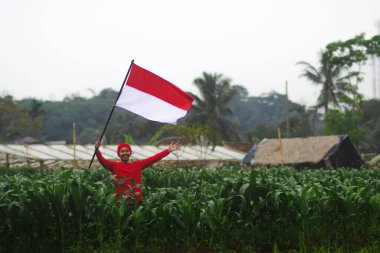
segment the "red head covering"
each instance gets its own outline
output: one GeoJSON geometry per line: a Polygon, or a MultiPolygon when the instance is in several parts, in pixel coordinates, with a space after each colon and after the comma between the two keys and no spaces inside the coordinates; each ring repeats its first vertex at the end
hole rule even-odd
{"type": "Polygon", "coordinates": [[[127,147],[129,149],[130,153],[131,154],[132,154],[132,150],[130,145],[127,143],[120,143],[117,148],[117,155],[120,156],[120,154],[119,154],[121,149],[125,147],[127,147]]]}

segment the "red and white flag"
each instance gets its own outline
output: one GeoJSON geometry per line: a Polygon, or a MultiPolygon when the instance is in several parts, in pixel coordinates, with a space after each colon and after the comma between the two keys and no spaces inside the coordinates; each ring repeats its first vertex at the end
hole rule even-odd
{"type": "Polygon", "coordinates": [[[129,76],[115,105],[130,111],[143,117],[150,120],[165,123],[175,124],[179,118],[184,117],[191,106],[194,98],[173,84],[160,77],[153,73],[134,64],[133,64],[129,76]]]}

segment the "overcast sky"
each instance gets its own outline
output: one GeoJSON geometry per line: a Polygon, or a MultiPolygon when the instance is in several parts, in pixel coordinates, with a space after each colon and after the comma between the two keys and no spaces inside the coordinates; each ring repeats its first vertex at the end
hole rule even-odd
{"type": "MultiPolygon", "coordinates": [[[[251,97],[274,91],[284,94],[286,79],[289,85],[289,96],[292,101],[308,105],[314,105],[319,89],[300,77],[302,67],[295,63],[302,60],[318,66],[318,53],[330,42],[349,39],[364,32],[368,39],[378,33],[375,22],[380,19],[380,0],[245,0],[193,0],[189,1],[171,0],[59,0],[0,0],[0,95],[11,95],[18,99],[30,97],[46,100],[60,100],[72,93],[87,97],[105,88],[119,89],[132,59],[139,65],[170,81],[186,91],[196,92],[193,80],[201,75],[203,71],[220,73],[247,88],[251,97]]],[[[368,99],[372,97],[372,68],[366,67],[366,78],[360,89],[368,99]]]]}

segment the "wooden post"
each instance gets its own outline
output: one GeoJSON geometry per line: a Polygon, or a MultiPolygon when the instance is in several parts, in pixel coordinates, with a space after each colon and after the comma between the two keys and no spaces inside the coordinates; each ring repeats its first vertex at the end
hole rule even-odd
{"type": "Polygon", "coordinates": [[[40,164],[40,169],[43,170],[44,168],[44,160],[39,160],[40,164]]]}
{"type": "Polygon", "coordinates": [[[289,132],[289,123],[288,108],[288,83],[286,80],[286,91],[285,106],[286,123],[286,138],[289,138],[290,137],[289,132]]]}
{"type": "Polygon", "coordinates": [[[26,149],[26,159],[27,167],[30,168],[30,164],[29,155],[28,145],[27,144],[25,145],[26,149]]]}
{"type": "Polygon", "coordinates": [[[281,163],[282,168],[283,166],[283,148],[282,144],[281,135],[280,128],[278,128],[278,133],[279,143],[280,151],[281,163]]]}
{"type": "Polygon", "coordinates": [[[7,152],[6,157],[6,168],[9,169],[10,167],[9,155],[7,152]]]}
{"type": "Polygon", "coordinates": [[[77,168],[76,153],[76,126],[74,121],[73,124],[73,168],[75,169],[77,168]]]}

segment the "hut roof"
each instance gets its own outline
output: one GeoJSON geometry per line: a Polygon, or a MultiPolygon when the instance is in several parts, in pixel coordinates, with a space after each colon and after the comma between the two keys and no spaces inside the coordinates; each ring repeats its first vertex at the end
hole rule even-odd
{"type": "MultiPolygon", "coordinates": [[[[347,135],[341,136],[320,136],[301,138],[286,138],[281,140],[281,146],[279,139],[265,139],[259,143],[255,157],[255,165],[262,166],[270,166],[293,165],[301,164],[303,165],[312,164],[316,165],[321,163],[326,164],[332,156],[336,156],[339,149],[346,149],[346,152],[340,152],[339,163],[336,163],[336,166],[333,165],[325,167],[347,166],[351,162],[344,162],[344,160],[352,159],[355,161],[362,161],[357,151],[349,140],[347,135]]],[[[338,159],[334,157],[334,161],[338,159]]]]}

